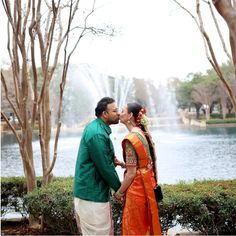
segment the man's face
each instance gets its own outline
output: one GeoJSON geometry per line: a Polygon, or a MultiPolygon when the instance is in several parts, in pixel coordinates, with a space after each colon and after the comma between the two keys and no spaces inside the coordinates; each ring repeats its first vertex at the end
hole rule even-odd
{"type": "Polygon", "coordinates": [[[106,122],[109,126],[111,124],[115,124],[119,123],[119,114],[120,116],[118,109],[118,108],[115,102],[113,103],[111,103],[107,105],[107,108],[105,112],[106,114],[106,122]]]}

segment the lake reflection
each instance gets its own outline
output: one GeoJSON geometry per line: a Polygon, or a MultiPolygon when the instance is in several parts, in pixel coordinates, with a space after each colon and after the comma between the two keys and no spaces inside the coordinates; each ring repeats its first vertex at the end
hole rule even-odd
{"type": "MultiPolygon", "coordinates": [[[[157,128],[151,130],[153,139],[156,144],[158,171],[159,169],[159,183],[175,183],[180,180],[189,181],[196,179],[231,179],[236,178],[236,128],[207,128],[207,130],[183,128],[157,128]]],[[[74,176],[74,171],[76,158],[80,140],[80,133],[67,134],[63,133],[59,139],[58,156],[54,170],[54,175],[59,176],[74,176]]],[[[18,146],[13,136],[3,134],[1,141],[1,176],[19,176],[23,175],[23,169],[18,146]]],[[[112,138],[117,157],[122,160],[121,141],[126,133],[117,133],[115,126],[110,126],[113,130],[112,138]]],[[[33,144],[35,157],[36,175],[42,175],[39,143],[36,140],[33,144]]],[[[123,177],[123,171],[120,167],[116,168],[122,180],[123,177]]]]}

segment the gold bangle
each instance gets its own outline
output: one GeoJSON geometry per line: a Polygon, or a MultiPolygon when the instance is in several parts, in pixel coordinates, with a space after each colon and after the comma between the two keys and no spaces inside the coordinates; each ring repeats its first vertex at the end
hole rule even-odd
{"type": "Polygon", "coordinates": [[[125,191],[124,193],[120,193],[120,192],[121,191],[117,190],[116,194],[121,197],[125,195],[125,191]]]}

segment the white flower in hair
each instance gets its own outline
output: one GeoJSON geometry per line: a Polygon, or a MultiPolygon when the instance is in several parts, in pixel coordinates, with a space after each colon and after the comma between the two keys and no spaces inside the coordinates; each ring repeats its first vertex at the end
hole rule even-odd
{"type": "Polygon", "coordinates": [[[143,113],[140,120],[140,124],[144,126],[147,126],[149,124],[149,120],[147,116],[144,114],[143,113]]]}

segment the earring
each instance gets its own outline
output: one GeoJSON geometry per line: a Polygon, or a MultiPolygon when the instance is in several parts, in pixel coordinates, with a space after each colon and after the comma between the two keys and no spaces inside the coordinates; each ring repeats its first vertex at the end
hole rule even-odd
{"type": "Polygon", "coordinates": [[[129,120],[126,122],[130,124],[132,122],[129,120]]]}

